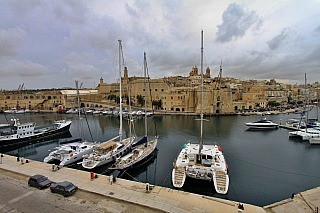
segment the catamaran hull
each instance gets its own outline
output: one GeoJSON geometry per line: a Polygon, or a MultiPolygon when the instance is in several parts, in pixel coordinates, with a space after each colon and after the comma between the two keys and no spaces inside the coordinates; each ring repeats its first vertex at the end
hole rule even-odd
{"type": "Polygon", "coordinates": [[[71,121],[69,124],[61,128],[54,130],[49,130],[45,132],[37,133],[28,137],[19,138],[9,139],[4,139],[0,141],[0,148],[5,148],[7,147],[20,145],[32,143],[33,142],[51,138],[58,136],[64,133],[68,132],[71,124],[71,121]]]}

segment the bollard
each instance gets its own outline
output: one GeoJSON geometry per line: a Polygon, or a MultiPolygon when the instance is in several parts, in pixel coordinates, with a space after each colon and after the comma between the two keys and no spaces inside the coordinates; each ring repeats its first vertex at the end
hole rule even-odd
{"type": "Polygon", "coordinates": [[[146,183],[146,192],[149,192],[150,188],[149,190],[149,183],[146,183]]]}
{"type": "Polygon", "coordinates": [[[20,160],[19,156],[18,158],[17,156],[17,162],[21,161],[20,160]]]}
{"type": "Polygon", "coordinates": [[[24,164],[23,159],[21,156],[21,164],[24,164]]]}
{"type": "Polygon", "coordinates": [[[52,164],[52,171],[55,171],[55,164],[52,164]]]}
{"type": "Polygon", "coordinates": [[[113,179],[113,175],[110,175],[110,183],[112,186],[113,179]]]}
{"type": "Polygon", "coordinates": [[[0,164],[2,164],[2,159],[3,155],[1,153],[0,155],[0,164]]]}
{"type": "Polygon", "coordinates": [[[94,172],[90,172],[91,176],[91,180],[95,179],[94,178],[94,172]]]}

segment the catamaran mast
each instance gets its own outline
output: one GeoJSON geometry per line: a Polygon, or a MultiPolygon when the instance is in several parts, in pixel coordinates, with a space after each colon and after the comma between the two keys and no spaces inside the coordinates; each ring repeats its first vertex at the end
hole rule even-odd
{"type": "Polygon", "coordinates": [[[203,48],[204,50],[203,45],[203,30],[201,30],[201,112],[200,116],[201,124],[201,131],[199,147],[199,153],[198,155],[200,159],[201,157],[201,151],[203,147],[203,48]]]}
{"type": "Polygon", "coordinates": [[[121,82],[121,56],[122,48],[121,41],[123,40],[119,39],[118,38],[119,46],[119,82],[120,98],[120,124],[119,133],[120,141],[122,141],[122,99],[121,82]]]}
{"type": "Polygon", "coordinates": [[[144,78],[145,94],[145,137],[147,137],[147,113],[146,109],[147,105],[147,94],[146,90],[147,92],[146,87],[146,66],[147,68],[146,63],[146,54],[144,51],[144,78]]]}

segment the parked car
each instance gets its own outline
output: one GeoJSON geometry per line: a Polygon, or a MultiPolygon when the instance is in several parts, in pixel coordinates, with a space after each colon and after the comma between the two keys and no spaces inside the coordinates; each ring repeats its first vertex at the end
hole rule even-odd
{"type": "Polygon", "coordinates": [[[31,186],[36,187],[40,189],[46,188],[50,186],[51,185],[51,181],[46,177],[42,175],[35,175],[31,177],[30,177],[28,181],[28,185],[31,186]]]}
{"type": "Polygon", "coordinates": [[[70,182],[66,181],[63,182],[60,182],[50,187],[51,192],[54,193],[59,193],[63,195],[65,197],[71,195],[77,191],[78,189],[79,188],[70,182]]]}

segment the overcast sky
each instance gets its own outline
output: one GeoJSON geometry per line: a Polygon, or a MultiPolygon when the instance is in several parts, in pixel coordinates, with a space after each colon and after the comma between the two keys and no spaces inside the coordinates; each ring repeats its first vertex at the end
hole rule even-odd
{"type": "Polygon", "coordinates": [[[188,76],[194,65],[200,67],[200,42],[201,28],[204,32],[204,67],[210,66],[212,77],[218,76],[219,68],[222,57],[223,76],[245,79],[275,79],[279,82],[294,84],[303,84],[306,72],[308,84],[320,80],[320,1],[250,0],[236,1],[222,0],[147,0],[143,1],[97,0],[84,1],[78,0],[0,0],[0,89],[16,89],[24,82],[25,89],[75,87],[75,80],[82,82],[87,89],[97,86],[101,77],[108,83],[116,82],[118,77],[118,38],[122,39],[124,60],[129,72],[129,76],[142,76],[143,52],[146,52],[150,78],[161,78],[165,76],[188,76]]]}

